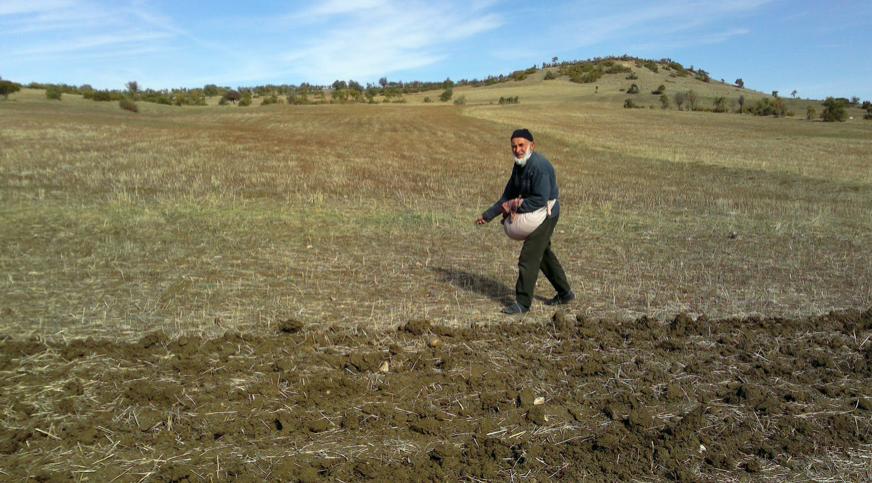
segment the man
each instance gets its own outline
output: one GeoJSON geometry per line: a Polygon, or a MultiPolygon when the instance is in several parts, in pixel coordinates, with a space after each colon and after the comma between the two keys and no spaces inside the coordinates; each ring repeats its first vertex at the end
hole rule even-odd
{"type": "Polygon", "coordinates": [[[511,144],[514,160],[512,173],[500,199],[475,221],[478,226],[489,222],[501,213],[530,213],[553,203],[545,221],[526,238],[520,253],[518,263],[519,272],[516,287],[516,301],[501,310],[506,314],[517,314],[529,311],[531,303],[540,268],[557,292],[553,298],[545,302],[548,305],[564,304],[575,298],[562,267],[551,248],[551,237],[559,217],[558,190],[555,173],[550,161],[533,150],[534,144],[532,135],[528,129],[518,129],[511,136],[511,144]]]}

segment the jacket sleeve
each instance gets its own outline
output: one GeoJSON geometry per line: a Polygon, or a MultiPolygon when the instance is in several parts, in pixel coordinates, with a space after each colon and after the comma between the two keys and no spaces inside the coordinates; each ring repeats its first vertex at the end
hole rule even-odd
{"type": "Polygon", "coordinates": [[[513,178],[515,175],[515,171],[513,170],[512,174],[504,189],[503,193],[499,200],[496,202],[482,214],[482,217],[489,222],[501,213],[501,205],[505,202],[518,196],[517,194],[513,193],[513,178]]]}

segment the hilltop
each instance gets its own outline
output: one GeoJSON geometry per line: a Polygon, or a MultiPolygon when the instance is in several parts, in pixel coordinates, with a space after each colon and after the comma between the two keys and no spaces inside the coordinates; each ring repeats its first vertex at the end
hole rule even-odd
{"type": "MultiPolygon", "coordinates": [[[[807,117],[809,109],[821,110],[821,100],[804,99],[795,91],[788,96],[777,92],[765,93],[745,87],[741,77],[731,82],[715,79],[704,69],[685,66],[670,59],[653,60],[637,58],[626,56],[555,62],[482,79],[432,82],[415,81],[411,82],[380,80],[378,84],[363,85],[355,80],[338,80],[329,86],[304,83],[297,85],[270,85],[232,88],[209,84],[204,87],[156,90],[140,87],[136,81],[128,82],[125,90],[95,90],[87,85],[77,86],[30,83],[28,88],[45,89],[49,98],[60,99],[62,95],[79,95],[96,101],[118,101],[123,98],[135,101],[178,106],[239,106],[285,104],[338,104],[356,103],[379,104],[439,104],[447,102],[458,104],[484,104],[581,100],[620,107],[655,108],[686,110],[704,110],[719,112],[744,112],[757,110],[762,115],[807,117]]],[[[840,100],[848,107],[859,107],[859,98],[840,100]]],[[[858,110],[854,114],[862,116],[863,112],[858,110]]]]}

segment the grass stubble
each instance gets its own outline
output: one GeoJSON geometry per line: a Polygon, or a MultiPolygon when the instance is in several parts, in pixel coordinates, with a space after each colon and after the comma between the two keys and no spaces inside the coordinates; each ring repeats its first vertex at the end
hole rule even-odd
{"type": "MultiPolygon", "coordinates": [[[[870,304],[869,243],[872,221],[868,125],[839,125],[697,113],[613,109],[573,102],[493,106],[324,106],[241,109],[146,109],[139,116],[74,99],[60,106],[38,101],[4,102],[2,128],[0,299],[7,334],[134,336],[158,328],[174,333],[219,333],[289,315],[317,323],[363,324],[377,329],[421,317],[452,325],[499,319],[498,308],[512,296],[519,245],[505,238],[496,223],[476,228],[470,222],[499,195],[510,168],[505,137],[516,126],[527,126],[536,134],[537,148],[555,164],[564,208],[553,242],[587,315],[633,319],[643,314],[664,319],[680,312],[718,317],[754,314],[801,316],[870,304]]],[[[537,294],[549,298],[551,288],[542,279],[537,294]]]]}
{"type": "MultiPolygon", "coordinates": [[[[505,238],[496,223],[481,228],[471,221],[499,195],[511,167],[506,137],[514,127],[529,127],[558,172],[563,209],[553,242],[580,299],[569,308],[580,316],[628,321],[644,315],[665,320],[680,312],[714,318],[751,315],[803,317],[838,309],[867,307],[872,299],[869,239],[872,223],[868,124],[839,125],[657,110],[628,111],[596,103],[527,99],[519,106],[497,106],[481,101],[467,107],[410,105],[176,109],[145,105],[135,116],[116,107],[66,97],[60,106],[27,92],[0,107],[0,311],[3,336],[66,340],[88,336],[134,339],[153,331],[214,337],[229,331],[260,331],[290,317],[313,325],[357,327],[378,332],[419,318],[455,328],[501,321],[498,309],[512,298],[518,244],[505,238]]],[[[103,455],[53,454],[48,469],[75,455],[81,479],[97,467],[120,463],[118,481],[142,481],[178,455],[116,456],[109,432],[103,455]]],[[[807,461],[809,475],[867,474],[868,450],[807,461]]],[[[27,360],[30,372],[51,371],[60,360],[27,360]]],[[[539,299],[528,319],[551,318],[539,299]]],[[[422,450],[397,440],[397,455],[422,450]]],[[[537,294],[549,298],[551,288],[541,279],[537,294]]],[[[54,427],[36,429],[48,438],[57,438],[54,427]]],[[[336,450],[352,456],[365,447],[336,450]]],[[[135,412],[113,416],[137,420],[135,412]]],[[[240,387],[263,378],[256,373],[240,387]]],[[[545,425],[538,434],[561,429],[545,425]]]]}

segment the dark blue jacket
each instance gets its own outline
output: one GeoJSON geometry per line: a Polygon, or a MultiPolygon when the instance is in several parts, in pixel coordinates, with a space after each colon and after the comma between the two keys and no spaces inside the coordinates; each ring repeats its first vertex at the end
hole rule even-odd
{"type": "MultiPolygon", "coordinates": [[[[508,182],[500,199],[481,215],[485,220],[490,221],[501,213],[501,205],[506,201],[520,197],[524,199],[518,213],[526,213],[535,211],[545,206],[548,200],[558,200],[558,188],[554,169],[549,160],[534,150],[524,167],[515,164],[508,182]]],[[[558,216],[560,208],[559,200],[554,202],[549,219],[558,216]]]]}

